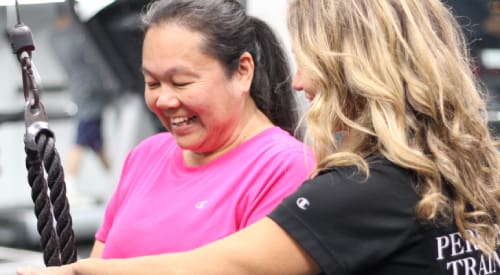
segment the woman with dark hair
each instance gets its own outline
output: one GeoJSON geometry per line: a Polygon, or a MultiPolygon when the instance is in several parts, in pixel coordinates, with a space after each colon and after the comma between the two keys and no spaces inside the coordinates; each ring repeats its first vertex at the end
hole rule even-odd
{"type": "Polygon", "coordinates": [[[119,183],[107,206],[103,223],[96,234],[96,242],[91,253],[91,257],[120,258],[189,250],[221,238],[245,227],[263,217],[306,178],[315,164],[311,153],[305,154],[303,144],[293,136],[297,123],[297,113],[286,56],[278,39],[267,25],[256,18],[247,15],[238,0],[162,0],[151,3],[143,13],[144,33],[142,68],[145,84],[145,100],[149,108],[169,131],[145,139],[128,154],[119,183]]]}

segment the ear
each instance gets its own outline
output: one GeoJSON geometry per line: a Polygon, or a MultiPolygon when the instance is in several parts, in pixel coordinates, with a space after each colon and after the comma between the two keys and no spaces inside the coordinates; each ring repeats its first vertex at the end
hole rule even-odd
{"type": "Polygon", "coordinates": [[[239,62],[239,66],[237,71],[235,75],[235,80],[237,81],[238,85],[241,89],[241,91],[249,93],[254,73],[254,63],[252,55],[248,52],[244,52],[240,57],[239,62]]]}

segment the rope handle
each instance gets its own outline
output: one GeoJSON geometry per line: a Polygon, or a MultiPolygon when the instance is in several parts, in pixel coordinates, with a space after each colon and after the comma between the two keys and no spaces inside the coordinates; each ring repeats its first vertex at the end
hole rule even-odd
{"type": "Polygon", "coordinates": [[[24,114],[26,127],[24,138],[26,157],[26,167],[28,171],[28,181],[31,188],[31,195],[34,205],[35,215],[37,219],[37,230],[41,237],[40,242],[43,250],[45,266],[57,266],[75,262],[77,258],[75,237],[72,227],[72,220],[69,209],[69,204],[66,194],[66,186],[64,180],[64,174],[59,155],[55,147],[55,140],[54,133],[48,128],[48,118],[40,98],[40,92],[33,72],[32,59],[32,51],[35,49],[30,29],[20,21],[19,4],[16,0],[17,23],[9,33],[12,48],[20,63],[22,70],[22,77],[25,102],[25,110],[24,114]]]}

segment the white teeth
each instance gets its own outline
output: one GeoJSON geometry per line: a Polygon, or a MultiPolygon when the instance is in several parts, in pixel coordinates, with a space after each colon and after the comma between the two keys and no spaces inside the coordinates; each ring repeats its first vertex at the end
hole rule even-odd
{"type": "Polygon", "coordinates": [[[174,117],[176,118],[172,118],[170,119],[172,124],[177,124],[182,123],[187,121],[189,119],[186,117],[174,117]]]}
{"type": "Polygon", "coordinates": [[[187,124],[193,121],[195,117],[195,116],[191,117],[176,117],[170,118],[170,120],[171,124],[177,126],[183,124],[187,124]]]}

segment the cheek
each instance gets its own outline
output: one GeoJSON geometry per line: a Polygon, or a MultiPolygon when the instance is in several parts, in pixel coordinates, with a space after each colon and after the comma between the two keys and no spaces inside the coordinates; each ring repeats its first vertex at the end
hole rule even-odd
{"type": "Polygon", "coordinates": [[[213,85],[208,85],[201,87],[192,93],[186,94],[183,101],[184,105],[192,111],[198,114],[205,125],[221,124],[235,116],[235,112],[239,112],[242,99],[233,93],[231,87],[227,87],[227,83],[221,81],[219,82],[210,83],[213,85]]]}
{"type": "Polygon", "coordinates": [[[154,109],[154,105],[155,99],[151,93],[146,91],[144,93],[144,100],[146,104],[146,105],[152,112],[154,109]]]}
{"type": "Polygon", "coordinates": [[[203,125],[207,128],[213,130],[218,131],[226,125],[228,120],[235,116],[227,111],[233,108],[217,100],[207,100],[192,106],[191,111],[195,112],[199,117],[203,125]]]}

